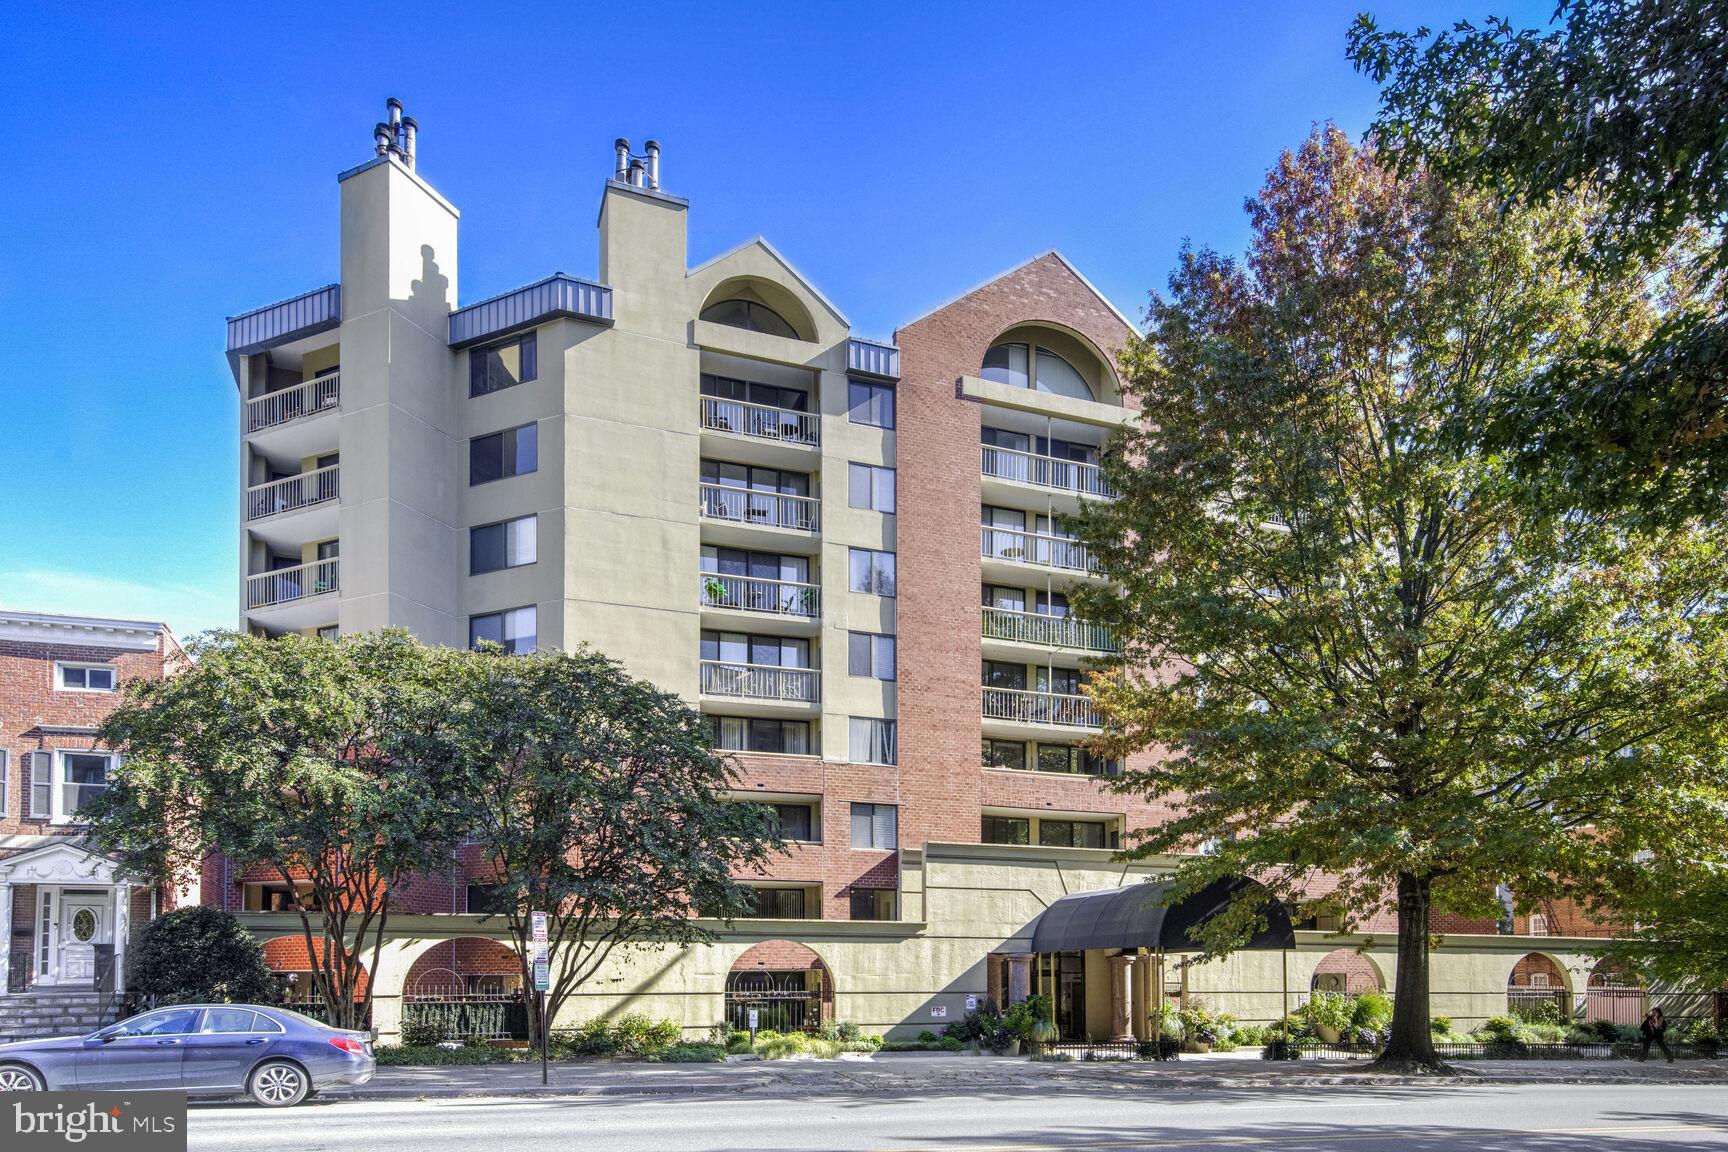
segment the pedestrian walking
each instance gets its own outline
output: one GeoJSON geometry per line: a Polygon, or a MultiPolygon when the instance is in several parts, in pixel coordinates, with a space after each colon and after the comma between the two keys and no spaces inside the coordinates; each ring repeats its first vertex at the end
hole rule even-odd
{"type": "Polygon", "coordinates": [[[1674,1062],[1674,1057],[1666,1042],[1665,1036],[1668,1026],[1662,1008],[1656,1007],[1647,1014],[1640,1027],[1642,1045],[1639,1061],[1647,1060],[1652,1043],[1658,1046],[1669,1063],[1674,1062]]]}

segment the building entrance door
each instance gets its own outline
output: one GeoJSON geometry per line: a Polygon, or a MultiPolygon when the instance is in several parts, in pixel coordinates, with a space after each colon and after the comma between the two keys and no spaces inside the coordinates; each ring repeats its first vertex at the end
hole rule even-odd
{"type": "Polygon", "coordinates": [[[59,983],[71,985],[93,985],[96,977],[95,955],[96,945],[112,943],[111,898],[104,894],[98,895],[67,892],[63,897],[61,906],[58,973],[59,983]]]}

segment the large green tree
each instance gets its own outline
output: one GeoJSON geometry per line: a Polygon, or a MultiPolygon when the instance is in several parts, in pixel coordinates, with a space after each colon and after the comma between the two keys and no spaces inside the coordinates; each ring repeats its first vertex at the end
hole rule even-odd
{"type": "Polygon", "coordinates": [[[448,774],[472,847],[502,890],[498,914],[505,917],[529,988],[530,918],[535,911],[547,914],[550,955],[549,1021],[613,955],[649,945],[689,945],[714,938],[695,915],[730,917],[746,910],[749,892],[733,875],[755,870],[782,846],[768,808],[727,798],[735,780],[733,764],[710,748],[702,717],[675,696],[627,674],[617,663],[589,649],[515,656],[492,649],[463,655],[460,678],[450,703],[448,774]]]}
{"type": "MultiPolygon", "coordinates": [[[[1601,890],[1625,877],[1635,855],[1683,826],[1721,829],[1725,638],[1716,586],[1725,557],[1721,530],[1697,523],[1659,538],[1626,536],[1600,516],[1548,513],[1529,500],[1487,431],[1498,392],[1538,373],[1592,334],[1635,333],[1651,319],[1634,277],[1609,292],[1555,253],[1591,221],[1568,204],[1504,217],[1489,198],[1458,192],[1423,169],[1397,174],[1328,127],[1282,158],[1248,207],[1253,233],[1245,260],[1186,250],[1165,294],[1151,300],[1149,333],[1125,352],[1126,384],[1143,411],[1105,467],[1121,498],[1083,516],[1078,529],[1118,588],[1081,594],[1080,609],[1123,641],[1122,666],[1094,684],[1116,753],[1153,747],[1161,754],[1117,780],[1119,788],[1174,800],[1176,817],[1139,837],[1134,853],[1190,852],[1178,874],[1179,891],[1243,873],[1354,928],[1391,903],[1398,917],[1395,1013],[1385,1062],[1436,1066],[1427,1016],[1431,912],[1437,908],[1492,918],[1496,883],[1510,881],[1521,901],[1601,890]]],[[[1210,946],[1227,950],[1255,915],[1245,903],[1211,927],[1210,946]]]]}
{"type": "Polygon", "coordinates": [[[1484,189],[1508,206],[1551,203],[1585,195],[1601,207],[1590,229],[1573,237],[1572,257],[1611,280],[1631,265],[1652,263],[1678,250],[1687,256],[1649,286],[1666,304],[1660,323],[1638,334],[1599,333],[1504,394],[1497,422],[1501,440],[1529,470],[1557,473],[1566,484],[1546,491],[1589,507],[1624,506],[1667,519],[1696,513],[1719,514],[1728,485],[1728,262],[1723,233],[1728,217],[1728,7],[1718,0],[1559,0],[1550,29],[1521,28],[1503,19],[1407,33],[1380,29],[1366,14],[1351,29],[1349,52],[1357,67],[1384,85],[1382,108],[1373,130],[1379,146],[1409,171],[1419,164],[1455,181],[1484,189]]]}
{"type": "Polygon", "coordinates": [[[448,653],[422,646],[400,630],[328,641],[291,635],[270,639],[235,633],[212,633],[193,642],[191,669],[163,680],[136,680],[102,728],[101,741],[122,756],[107,790],[84,808],[94,845],[137,874],[178,885],[196,875],[207,855],[220,854],[241,868],[259,868],[305,896],[295,904],[319,996],[336,1026],[357,1027],[370,1009],[372,971],[385,934],[394,890],[415,873],[446,868],[460,828],[450,789],[432,774],[434,737],[447,719],[448,653]]]}

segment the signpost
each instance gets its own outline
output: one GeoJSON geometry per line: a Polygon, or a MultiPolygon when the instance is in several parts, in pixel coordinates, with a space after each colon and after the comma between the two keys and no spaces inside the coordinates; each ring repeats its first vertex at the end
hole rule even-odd
{"type": "Polygon", "coordinates": [[[546,995],[550,985],[547,916],[544,911],[532,911],[531,916],[531,940],[533,979],[538,1002],[538,1014],[542,1063],[542,1086],[549,1084],[548,1058],[549,1022],[546,1017],[546,995]]]}
{"type": "Polygon", "coordinates": [[[752,1008],[747,1010],[747,1021],[752,1049],[754,1046],[759,1020],[758,1009],[752,1008]]]}

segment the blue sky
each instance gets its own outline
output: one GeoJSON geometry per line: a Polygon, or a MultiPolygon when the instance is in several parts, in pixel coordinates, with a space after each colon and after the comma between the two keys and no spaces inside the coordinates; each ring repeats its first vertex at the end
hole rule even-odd
{"type": "Polygon", "coordinates": [[[165,619],[181,634],[236,621],[237,395],[222,353],[223,317],[337,279],[337,172],[368,158],[370,128],[393,93],[420,123],[420,172],[461,209],[461,299],[475,300],[557,271],[595,274],[595,211],[616,135],[663,142],[663,186],[689,199],[692,263],[763,233],[850,316],[858,334],[888,337],[898,324],[1047,248],[1058,248],[1131,318],[1139,319],[1147,291],[1163,283],[1182,240],[1238,251],[1247,236],[1241,206],[1279,152],[1328,117],[1356,134],[1372,119],[1376,90],[1343,59],[1345,29],[1363,6],[1389,26],[1441,25],[1491,11],[1540,23],[1552,2],[1333,3],[929,4],[760,3],[479,5],[44,5],[9,3],[0,53],[0,573],[0,607],[165,619]]]}

